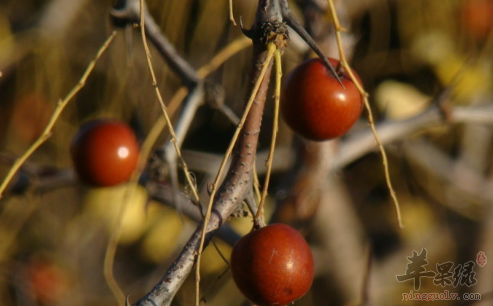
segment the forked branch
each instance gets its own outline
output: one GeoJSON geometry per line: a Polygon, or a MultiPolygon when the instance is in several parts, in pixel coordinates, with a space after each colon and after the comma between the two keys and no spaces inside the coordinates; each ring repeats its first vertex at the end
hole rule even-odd
{"type": "MultiPolygon", "coordinates": [[[[187,87],[192,88],[199,82],[199,78],[191,65],[183,58],[178,54],[172,44],[166,38],[149,12],[144,1],[144,8],[142,13],[145,18],[145,34],[153,44],[170,67],[183,81],[187,87]]],[[[139,24],[141,21],[140,0],[119,0],[110,13],[116,26],[128,26],[134,24],[139,24]]]]}
{"type": "MultiPolygon", "coordinates": [[[[242,202],[250,186],[252,169],[254,164],[264,106],[272,67],[272,58],[275,48],[269,52],[269,59],[265,43],[269,40],[260,40],[266,34],[272,34],[262,32],[265,28],[264,24],[271,23],[280,24],[277,20],[272,17],[277,10],[268,10],[272,7],[270,1],[260,1],[259,10],[266,10],[273,14],[258,14],[253,30],[259,32],[254,40],[254,55],[251,76],[253,87],[253,98],[249,102],[243,119],[240,123],[237,131],[238,139],[232,151],[232,161],[225,179],[217,191],[217,197],[215,197],[216,185],[211,186],[213,191],[211,197],[212,201],[205,219],[196,229],[178,257],[170,267],[164,276],[148,294],[134,305],[140,306],[169,305],[178,290],[191,271],[196,260],[196,256],[210,241],[216,231],[242,202]]],[[[226,153],[225,160],[230,156],[226,153]]],[[[275,39],[276,33],[271,37],[275,39]]]]}

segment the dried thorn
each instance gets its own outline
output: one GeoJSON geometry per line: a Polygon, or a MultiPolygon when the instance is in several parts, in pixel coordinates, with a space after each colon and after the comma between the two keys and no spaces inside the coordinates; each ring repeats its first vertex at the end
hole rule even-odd
{"type": "Polygon", "coordinates": [[[140,5],[139,0],[118,0],[110,10],[110,14],[116,26],[122,26],[129,23],[140,23],[140,5]]]}
{"type": "Polygon", "coordinates": [[[109,11],[111,17],[112,17],[114,25],[118,27],[125,27],[128,22],[128,15],[127,11],[123,8],[119,9],[111,8],[109,11]]]}
{"type": "Polygon", "coordinates": [[[326,67],[330,72],[337,80],[342,87],[345,88],[337,73],[319,47],[314,40],[310,35],[303,27],[294,16],[287,7],[283,7],[282,14],[283,18],[292,29],[298,34],[321,59],[326,67]]]}
{"type": "Polygon", "coordinates": [[[129,24],[134,24],[139,22],[140,20],[140,16],[136,16],[128,7],[125,7],[121,8],[111,8],[109,11],[112,21],[114,26],[117,27],[123,28],[129,24]]]}
{"type": "Polygon", "coordinates": [[[242,31],[245,36],[253,40],[254,34],[252,29],[247,29],[243,26],[242,17],[241,15],[239,21],[241,31],[242,31]]]}

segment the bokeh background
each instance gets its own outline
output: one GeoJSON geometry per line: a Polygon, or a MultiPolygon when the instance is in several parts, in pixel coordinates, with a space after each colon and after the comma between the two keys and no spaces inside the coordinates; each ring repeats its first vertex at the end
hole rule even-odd
{"type": "MultiPolygon", "coordinates": [[[[402,294],[414,290],[412,281],[398,282],[395,275],[404,274],[408,257],[426,247],[428,256],[426,269],[436,271],[436,264],[452,261],[454,266],[475,260],[479,251],[493,257],[493,162],[492,105],[493,0],[348,0],[336,2],[342,24],[347,30],[342,37],[346,52],[368,91],[377,126],[415,126],[386,142],[392,180],[402,206],[404,229],[398,228],[379,153],[374,144],[354,158],[349,143],[357,148],[366,146],[357,136],[369,134],[365,117],[342,139],[317,144],[301,140],[281,122],[267,212],[277,211],[277,219],[297,226],[309,240],[316,260],[316,278],[311,291],[295,305],[419,305],[430,302],[402,301],[402,294]],[[439,104],[444,116],[420,125],[420,118],[439,104]],[[470,115],[454,118],[457,110],[470,115]],[[338,167],[335,161],[350,157],[338,167]]],[[[195,228],[196,223],[167,203],[151,200],[149,189],[141,185],[129,200],[126,184],[109,188],[91,188],[77,181],[72,172],[69,149],[72,137],[82,122],[96,118],[112,117],[130,123],[142,142],[162,113],[152,86],[138,29],[120,30],[80,93],[71,101],[58,121],[49,140],[28,160],[0,201],[0,305],[118,305],[103,277],[104,254],[122,202],[129,201],[114,265],[115,278],[132,302],[139,299],[159,280],[195,228]]],[[[42,132],[58,102],[76,84],[95,53],[114,28],[108,15],[114,1],[76,0],[0,0],[0,181],[18,155],[23,154],[42,132]]],[[[196,69],[208,63],[221,49],[242,36],[240,28],[232,24],[228,16],[228,1],[198,0],[148,0],[149,10],[175,48],[196,69]]],[[[223,113],[205,104],[198,109],[184,143],[184,154],[204,193],[235,128],[223,113]]],[[[202,288],[208,305],[248,305],[235,286],[224,261],[211,245],[204,254],[202,288]]],[[[223,87],[226,105],[239,116],[243,112],[252,49],[246,46],[207,78],[223,87]]],[[[325,1],[303,0],[290,2],[293,11],[329,55],[337,57],[335,39],[325,1]]],[[[429,278],[423,278],[420,293],[444,292],[481,293],[482,302],[434,301],[435,305],[492,305],[493,272],[489,262],[484,267],[474,266],[476,286],[439,287],[429,278]]],[[[159,87],[167,103],[183,83],[150,46],[159,87]]],[[[283,57],[285,75],[311,53],[295,34],[283,57]]],[[[257,1],[234,0],[234,15],[248,27],[253,22],[257,1]]],[[[270,142],[273,99],[269,99],[258,153],[264,158],[270,142]]],[[[193,305],[194,279],[190,277],[177,295],[172,305],[193,305]]],[[[231,228],[241,236],[251,229],[251,217],[230,219],[231,228]]],[[[232,244],[215,238],[216,245],[228,258],[232,244]]],[[[154,148],[162,147],[169,138],[165,129],[154,148]]],[[[260,156],[258,170],[262,181],[265,168],[260,156]]],[[[159,184],[169,185],[166,173],[159,184]]]]}

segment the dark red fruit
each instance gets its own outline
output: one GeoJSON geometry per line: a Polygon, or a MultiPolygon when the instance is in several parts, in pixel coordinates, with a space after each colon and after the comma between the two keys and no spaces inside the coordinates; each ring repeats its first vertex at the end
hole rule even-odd
{"type": "Polygon", "coordinates": [[[129,179],[137,164],[139,152],[139,146],[134,133],[130,127],[126,124],[121,122],[109,120],[96,120],[87,123],[82,126],[75,136],[71,146],[71,152],[76,171],[82,180],[91,185],[102,187],[116,185],[129,179]]]}
{"type": "Polygon", "coordinates": [[[68,290],[68,281],[66,273],[55,263],[50,261],[37,259],[30,262],[27,268],[27,275],[29,284],[29,288],[34,298],[38,301],[37,305],[55,305],[59,303],[68,290]]]}
{"type": "MultiPolygon", "coordinates": [[[[345,88],[340,85],[337,80],[324,65],[321,59],[315,58],[306,61],[292,71],[288,77],[284,85],[281,98],[281,111],[285,121],[295,132],[308,139],[319,141],[336,138],[346,133],[360,117],[363,107],[362,98],[356,86],[351,80],[347,72],[342,72],[336,68],[337,73],[345,88]]],[[[329,60],[334,67],[338,67],[339,61],[329,58],[329,60]]],[[[360,79],[353,70],[357,78],[360,79]]]]}
{"type": "Polygon", "coordinates": [[[481,41],[486,40],[490,34],[493,28],[493,0],[463,0],[461,4],[460,10],[462,22],[468,34],[481,41]]]}
{"type": "Polygon", "coordinates": [[[309,247],[305,240],[295,229],[283,224],[273,224],[251,232],[243,237],[235,244],[231,256],[230,266],[235,283],[243,294],[253,303],[260,306],[277,305],[285,305],[301,297],[310,289],[314,275],[314,261],[309,247]]]}

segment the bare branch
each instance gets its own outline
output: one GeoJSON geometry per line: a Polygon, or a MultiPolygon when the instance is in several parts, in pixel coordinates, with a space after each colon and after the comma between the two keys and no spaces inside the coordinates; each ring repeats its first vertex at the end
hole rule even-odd
{"type": "MultiPolygon", "coordinates": [[[[268,62],[268,68],[265,73],[245,122],[241,130],[234,152],[230,168],[223,183],[218,191],[218,197],[213,199],[212,213],[205,229],[204,245],[208,244],[218,228],[224,223],[237,206],[241,204],[248,188],[254,163],[261,122],[272,65],[268,62]]],[[[204,223],[203,221],[197,228],[177,258],[157,285],[143,298],[135,304],[140,306],[169,305],[177,291],[191,271],[194,263],[196,254],[199,249],[204,223]]],[[[258,40],[254,40],[254,58],[251,77],[256,82],[260,75],[259,64],[265,62],[266,52],[265,45],[258,40]]],[[[258,13],[254,29],[261,31],[261,24],[268,22],[273,15],[258,13]]],[[[263,11],[271,2],[260,2],[258,12],[263,11]]]]}
{"type": "MultiPolygon", "coordinates": [[[[440,108],[434,106],[426,111],[409,119],[397,121],[385,121],[376,125],[376,130],[380,137],[381,143],[386,144],[391,143],[412,133],[420,130],[444,124],[444,118],[440,108]]],[[[350,135],[340,145],[339,151],[333,164],[333,169],[339,169],[368,153],[377,149],[375,141],[369,129],[365,129],[350,135]]],[[[485,124],[493,124],[493,104],[481,105],[483,106],[465,107],[458,106],[449,109],[450,115],[447,121],[450,124],[455,124],[469,122],[473,122],[485,124]]]]}
{"type": "MultiPolygon", "coordinates": [[[[204,219],[197,208],[184,193],[174,193],[174,189],[169,185],[160,184],[155,182],[148,182],[146,185],[150,198],[163,204],[175,208],[179,208],[180,212],[195,222],[199,223],[204,219]]],[[[241,237],[227,224],[222,225],[216,233],[217,237],[232,246],[241,237]]]]}
{"type": "MultiPolygon", "coordinates": [[[[45,166],[38,166],[27,163],[22,168],[24,178],[18,178],[6,189],[5,196],[13,192],[12,188],[16,186],[21,190],[29,189],[35,193],[43,193],[61,187],[71,185],[77,181],[72,169],[50,169],[45,166]],[[31,180],[34,176],[37,180],[31,180]]],[[[426,111],[409,119],[394,121],[383,121],[375,126],[383,144],[389,144],[402,139],[418,131],[445,124],[439,108],[433,107],[426,111]]],[[[350,134],[340,142],[330,171],[337,171],[365,155],[377,150],[375,142],[370,129],[364,129],[350,134]]],[[[451,115],[447,124],[473,123],[493,125],[493,102],[485,105],[468,107],[458,106],[449,109],[451,115]]],[[[182,155],[188,162],[191,170],[212,174],[218,167],[223,157],[217,154],[184,150],[182,155]]],[[[290,148],[281,147],[276,149],[273,161],[273,172],[281,172],[287,170],[296,160],[290,148]]],[[[264,163],[269,152],[265,150],[257,153],[256,164],[260,175],[265,173],[264,163]]],[[[3,155],[1,163],[12,164],[13,160],[3,155]]]]}
{"type": "MultiPolygon", "coordinates": [[[[191,88],[195,86],[200,80],[194,69],[184,58],[179,55],[174,47],[167,39],[164,35],[148,10],[144,2],[145,35],[146,35],[166,61],[170,67],[182,80],[187,87],[191,88]]],[[[110,12],[116,24],[131,25],[136,23],[140,23],[140,5],[139,0],[121,0],[110,12]]]]}

